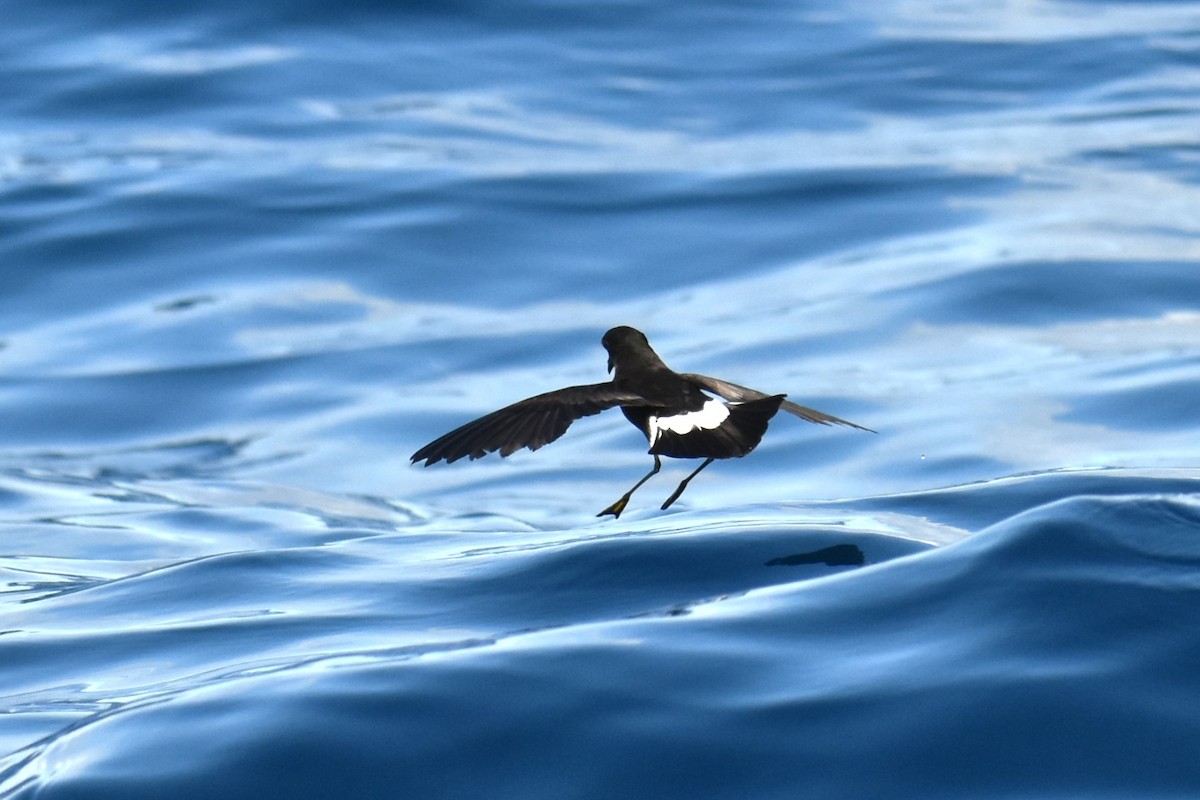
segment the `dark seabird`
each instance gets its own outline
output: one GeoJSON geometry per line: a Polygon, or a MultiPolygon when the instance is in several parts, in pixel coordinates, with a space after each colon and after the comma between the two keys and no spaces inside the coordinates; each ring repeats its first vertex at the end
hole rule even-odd
{"type": "Polygon", "coordinates": [[[596,516],[620,516],[634,492],[661,469],[660,456],[704,459],[700,466],[685,478],[661,506],[665,510],[679,497],[694,477],[715,460],[745,456],[758,445],[772,417],[781,409],[808,421],[823,425],[838,424],[870,432],[869,428],[786,400],[784,394],[772,395],[705,375],[674,372],[657,356],[643,333],[625,325],[608,330],[601,342],[609,354],[608,367],[614,378],[609,382],[563,388],[527,398],[461,426],[419,449],[411,458],[413,463],[424,460],[426,467],[441,460],[451,463],[466,456],[473,460],[498,450],[503,458],[524,447],[534,450],[561,437],[574,420],[616,407],[647,437],[655,466],[626,493],[596,516]]]}

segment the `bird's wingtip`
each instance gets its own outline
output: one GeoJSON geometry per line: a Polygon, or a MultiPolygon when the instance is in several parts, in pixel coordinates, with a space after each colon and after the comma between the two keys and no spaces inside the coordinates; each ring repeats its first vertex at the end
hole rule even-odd
{"type": "Polygon", "coordinates": [[[428,467],[442,459],[440,456],[433,456],[427,453],[423,449],[413,454],[410,458],[410,465],[415,465],[424,460],[423,467],[428,467]]]}

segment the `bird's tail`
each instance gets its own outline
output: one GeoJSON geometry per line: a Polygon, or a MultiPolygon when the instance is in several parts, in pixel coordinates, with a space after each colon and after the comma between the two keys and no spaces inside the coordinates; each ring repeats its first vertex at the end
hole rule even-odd
{"type": "Polygon", "coordinates": [[[710,429],[698,428],[683,434],[676,433],[670,430],[662,430],[649,452],[658,455],[680,458],[727,458],[744,456],[753,450],[761,440],[771,419],[778,411],[786,396],[781,394],[743,402],[728,404],[729,415],[719,426],[710,429]]]}

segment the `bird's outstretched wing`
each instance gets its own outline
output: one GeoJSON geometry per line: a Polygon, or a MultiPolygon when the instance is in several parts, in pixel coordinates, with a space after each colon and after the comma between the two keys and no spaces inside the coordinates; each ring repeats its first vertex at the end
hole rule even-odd
{"type": "Polygon", "coordinates": [[[412,463],[425,460],[425,467],[444,459],[448,464],[466,456],[473,460],[498,450],[503,458],[524,447],[535,450],[563,435],[573,421],[620,405],[637,405],[645,402],[641,396],[616,387],[611,383],[606,383],[568,387],[525,399],[472,421],[448,433],[419,449],[411,458],[412,463]]]}
{"type": "MultiPolygon", "coordinates": [[[[706,389],[731,402],[741,402],[760,399],[770,396],[765,393],[716,378],[692,373],[682,373],[681,377],[702,388],[706,389]]],[[[780,405],[781,409],[810,422],[823,425],[838,424],[873,433],[876,431],[846,420],[786,400],[780,405]]]]}

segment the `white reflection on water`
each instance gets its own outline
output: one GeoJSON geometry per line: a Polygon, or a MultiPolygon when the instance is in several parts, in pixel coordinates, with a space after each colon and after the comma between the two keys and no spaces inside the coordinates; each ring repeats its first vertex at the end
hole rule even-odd
{"type": "Polygon", "coordinates": [[[981,4],[972,0],[940,0],[933,2],[918,0],[896,0],[887,4],[867,1],[854,3],[855,10],[862,15],[878,19],[880,36],[910,39],[929,39],[977,42],[1022,42],[1067,41],[1106,36],[1152,35],[1196,28],[1200,23],[1200,10],[1189,4],[1170,3],[1114,4],[1057,0],[1003,0],[981,4]]]}

